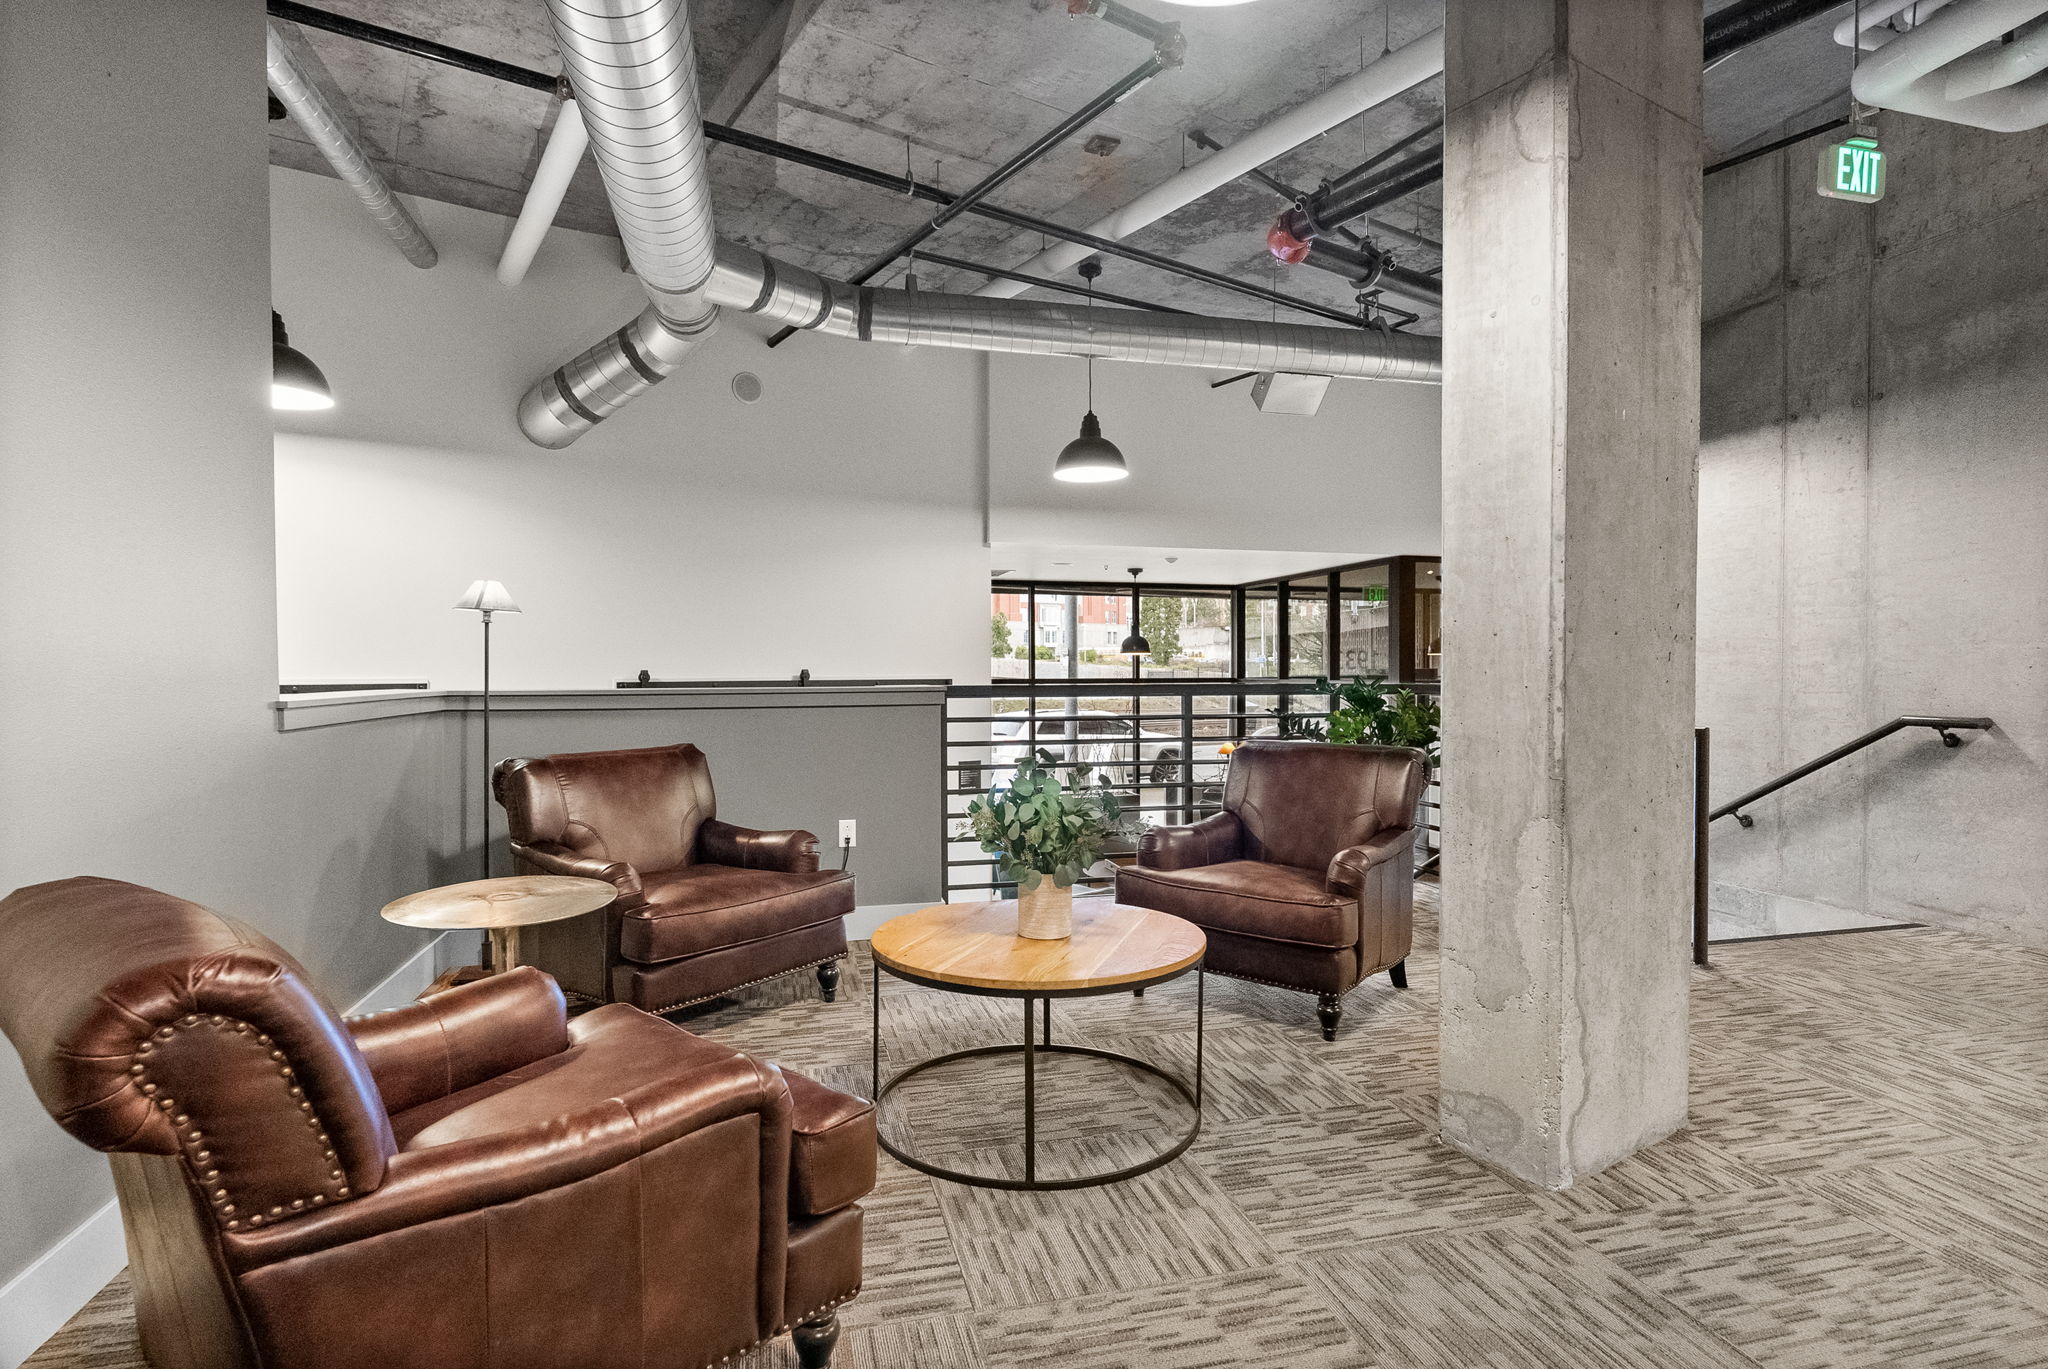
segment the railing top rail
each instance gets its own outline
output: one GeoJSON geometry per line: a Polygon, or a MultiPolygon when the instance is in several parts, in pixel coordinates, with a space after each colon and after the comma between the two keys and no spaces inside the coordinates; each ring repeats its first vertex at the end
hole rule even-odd
{"type": "MultiPolygon", "coordinates": [[[[964,699],[1022,697],[1035,694],[1062,697],[1172,697],[1229,694],[1278,695],[1326,695],[1330,691],[1317,688],[1312,677],[1281,678],[1156,680],[1062,679],[1017,680],[981,685],[950,685],[946,697],[964,699]]],[[[1403,684],[1389,682],[1388,689],[1403,688],[1433,694],[1438,687],[1430,682],[1403,684]]]]}
{"type": "Polygon", "coordinates": [[[1991,730],[1995,725],[1994,719],[1978,716],[1902,715],[1712,810],[1708,821],[1734,815],[1745,827],[1751,824],[1738,810],[1847,757],[1896,732],[1910,728],[1928,728],[1941,733],[1945,745],[1952,747],[1960,745],[1956,732],[1968,730],[1991,730]]]}

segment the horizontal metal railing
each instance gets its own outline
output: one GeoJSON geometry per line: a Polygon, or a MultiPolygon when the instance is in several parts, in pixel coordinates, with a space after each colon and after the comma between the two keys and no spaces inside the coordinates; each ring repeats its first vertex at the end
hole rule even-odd
{"type": "MultiPolygon", "coordinates": [[[[1008,896],[1013,888],[1000,880],[993,859],[964,834],[968,801],[987,792],[1028,748],[1052,753],[1050,768],[1069,775],[1087,768],[1102,774],[1128,813],[1147,826],[1187,824],[1219,811],[1230,746],[1251,738],[1282,736],[1290,720],[1321,721],[1329,716],[1328,697],[1306,680],[1079,680],[952,686],[947,693],[942,767],[945,897],[1008,896]]],[[[1432,784],[1419,815],[1418,861],[1433,862],[1438,846],[1438,794],[1432,784]]],[[[1106,875],[1082,881],[1093,888],[1111,883],[1106,875]]]]}

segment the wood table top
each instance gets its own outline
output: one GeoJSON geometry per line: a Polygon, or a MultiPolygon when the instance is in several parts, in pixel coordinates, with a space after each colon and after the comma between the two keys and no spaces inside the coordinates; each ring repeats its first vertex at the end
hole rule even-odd
{"type": "Polygon", "coordinates": [[[876,960],[883,966],[928,980],[1000,992],[1030,994],[1103,988],[1152,981],[1191,967],[1201,959],[1207,946],[1203,932],[1190,922],[1160,911],[1092,900],[1075,901],[1072,936],[1059,941],[1018,937],[1016,901],[937,905],[892,919],[876,930],[871,943],[876,960]]]}
{"type": "Polygon", "coordinates": [[[590,878],[544,875],[519,875],[458,883],[414,893],[390,902],[380,912],[384,919],[401,925],[435,929],[496,929],[548,923],[594,911],[611,903],[619,891],[609,882],[590,878]]]}

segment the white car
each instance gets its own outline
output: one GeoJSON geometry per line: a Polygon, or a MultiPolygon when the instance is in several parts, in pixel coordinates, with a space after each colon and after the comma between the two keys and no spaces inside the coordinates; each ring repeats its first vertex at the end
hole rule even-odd
{"type": "MultiPolygon", "coordinates": [[[[1181,739],[1178,734],[1139,726],[1132,718],[1084,713],[998,720],[992,724],[989,769],[982,788],[1004,783],[1026,753],[1027,722],[1033,724],[1031,747],[1051,753],[1059,762],[1083,762],[1098,766],[1098,777],[1118,788],[1132,789],[1144,785],[1171,785],[1183,782],[1181,739]]],[[[1214,739],[1195,738],[1194,754],[1197,783],[1219,783],[1227,743],[1214,739]]]]}

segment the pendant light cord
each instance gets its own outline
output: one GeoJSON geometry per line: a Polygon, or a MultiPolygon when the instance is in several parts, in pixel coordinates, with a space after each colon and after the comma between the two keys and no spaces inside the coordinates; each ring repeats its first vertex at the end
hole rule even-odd
{"type": "MultiPolygon", "coordinates": [[[[1087,282],[1086,324],[1089,344],[1092,349],[1093,340],[1092,321],[1093,276],[1087,282]]],[[[1087,382],[1087,412],[1093,413],[1092,396],[1092,370],[1094,354],[1091,349],[1086,358],[1087,382]]]]}

